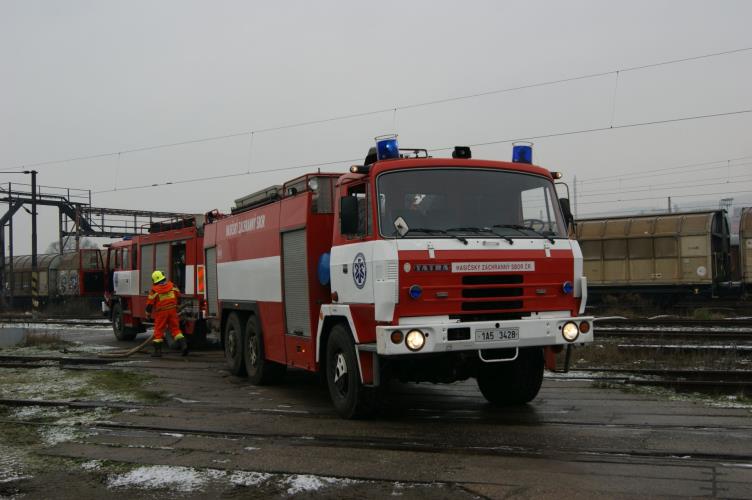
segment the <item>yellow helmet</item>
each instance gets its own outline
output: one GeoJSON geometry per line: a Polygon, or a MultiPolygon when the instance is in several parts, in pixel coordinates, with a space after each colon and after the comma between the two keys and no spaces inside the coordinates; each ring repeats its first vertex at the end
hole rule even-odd
{"type": "Polygon", "coordinates": [[[155,270],[151,275],[153,283],[155,284],[166,279],[166,278],[162,271],[159,270],[155,270]]]}

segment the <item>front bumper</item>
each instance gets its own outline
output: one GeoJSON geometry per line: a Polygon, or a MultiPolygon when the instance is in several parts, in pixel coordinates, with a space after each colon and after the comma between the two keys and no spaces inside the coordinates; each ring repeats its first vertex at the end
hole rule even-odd
{"type": "Polygon", "coordinates": [[[502,321],[458,322],[412,322],[400,326],[376,327],[376,350],[379,355],[402,355],[481,350],[490,349],[561,345],[591,343],[593,339],[593,316],[579,316],[577,317],[553,317],[502,321]],[[396,344],[391,341],[391,335],[396,329],[404,334],[413,329],[417,329],[425,333],[425,343],[421,350],[415,351],[409,350],[404,341],[396,344]],[[518,330],[517,338],[504,340],[482,341],[476,339],[483,336],[480,332],[495,329],[514,329],[518,330]],[[589,329],[587,333],[580,332],[579,336],[572,342],[567,341],[563,336],[561,331],[564,324],[571,321],[579,325],[583,322],[588,322],[589,329]],[[450,331],[456,337],[457,329],[469,329],[469,339],[450,340],[450,331]]]}

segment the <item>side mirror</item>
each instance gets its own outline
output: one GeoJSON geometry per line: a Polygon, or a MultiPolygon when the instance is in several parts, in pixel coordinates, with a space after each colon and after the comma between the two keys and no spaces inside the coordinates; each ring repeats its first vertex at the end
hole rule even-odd
{"type": "Polygon", "coordinates": [[[560,198],[559,201],[563,215],[564,215],[566,222],[569,227],[574,228],[575,222],[573,215],[571,211],[569,199],[565,198],[560,198]]]}
{"type": "Polygon", "coordinates": [[[340,233],[344,235],[347,234],[357,234],[359,225],[358,214],[358,201],[356,197],[352,196],[345,196],[340,198],[340,233]]]}

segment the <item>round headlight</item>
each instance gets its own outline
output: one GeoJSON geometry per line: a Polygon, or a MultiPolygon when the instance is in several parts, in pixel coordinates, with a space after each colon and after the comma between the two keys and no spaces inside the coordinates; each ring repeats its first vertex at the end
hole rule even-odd
{"type": "Polygon", "coordinates": [[[579,335],[579,329],[576,323],[572,322],[568,322],[563,325],[562,330],[562,334],[565,340],[572,342],[576,340],[579,335]]]}
{"type": "Polygon", "coordinates": [[[405,338],[405,343],[408,349],[412,351],[417,351],[423,348],[425,344],[425,336],[422,331],[415,329],[408,332],[405,338]]]}

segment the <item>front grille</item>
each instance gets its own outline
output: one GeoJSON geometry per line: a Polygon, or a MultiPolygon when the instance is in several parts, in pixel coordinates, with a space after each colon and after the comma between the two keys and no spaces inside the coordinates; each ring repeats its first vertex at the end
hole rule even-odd
{"type": "Polygon", "coordinates": [[[472,302],[462,302],[462,311],[484,311],[495,310],[516,309],[520,309],[523,307],[523,303],[520,299],[516,301],[494,301],[472,302]]]}
{"type": "MultiPolygon", "coordinates": [[[[520,286],[507,286],[511,285],[519,285],[523,283],[523,275],[517,274],[500,274],[498,275],[467,275],[462,277],[462,287],[461,295],[463,299],[493,299],[519,297],[524,296],[524,289],[520,286]]],[[[518,309],[523,308],[522,300],[493,300],[483,301],[463,301],[461,305],[461,311],[484,311],[518,309]]]]}
{"type": "Polygon", "coordinates": [[[530,317],[530,313],[514,312],[498,312],[494,313],[486,313],[464,314],[460,314],[450,315],[449,318],[453,320],[458,320],[462,323],[467,322],[490,321],[518,320],[526,317],[530,317]]]}
{"type": "Polygon", "coordinates": [[[505,284],[519,284],[523,283],[523,276],[521,275],[503,274],[505,275],[468,275],[462,277],[462,285],[482,285],[505,284]]]}
{"type": "Polygon", "coordinates": [[[467,288],[462,290],[462,298],[478,298],[501,297],[515,297],[523,295],[523,288],[519,287],[513,288],[467,288]]]}

